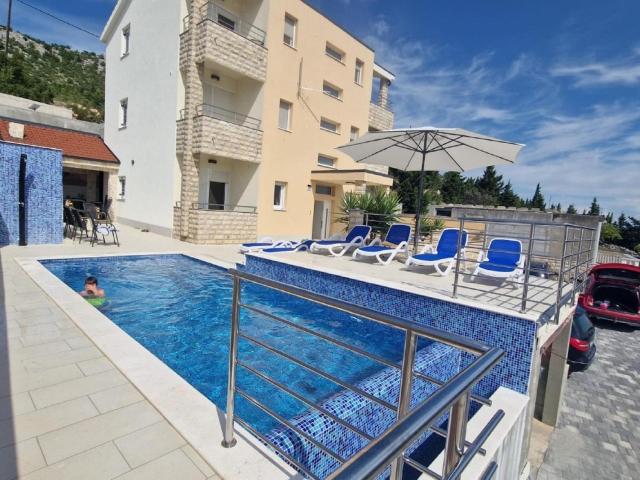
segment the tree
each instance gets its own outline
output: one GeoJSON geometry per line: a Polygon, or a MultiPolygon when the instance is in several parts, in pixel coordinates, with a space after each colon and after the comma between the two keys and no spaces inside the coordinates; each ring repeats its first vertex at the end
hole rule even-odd
{"type": "Polygon", "coordinates": [[[446,203],[463,203],[465,192],[465,180],[459,172],[448,172],[443,175],[441,191],[442,200],[446,203]]]}
{"type": "Polygon", "coordinates": [[[622,239],[621,234],[617,226],[612,223],[604,222],[601,228],[600,243],[614,243],[622,239]]]}
{"type": "MultiPolygon", "coordinates": [[[[395,180],[393,189],[397,194],[402,205],[404,213],[415,213],[417,205],[417,196],[419,185],[419,172],[408,172],[395,169],[391,172],[395,180]]],[[[424,187],[422,207],[424,212],[431,204],[441,202],[440,191],[442,178],[438,172],[433,171],[429,171],[424,173],[424,187]]]]}
{"type": "Polygon", "coordinates": [[[622,230],[623,229],[627,221],[626,217],[624,213],[621,213],[619,217],[618,216],[617,225],[620,230],[622,230]]]}
{"type": "Polygon", "coordinates": [[[574,215],[578,213],[574,205],[572,204],[570,204],[567,209],[566,213],[569,214],[574,214],[574,215]]]}
{"type": "Polygon", "coordinates": [[[556,211],[560,213],[562,212],[562,210],[561,203],[559,202],[556,207],[556,211]]]}
{"type": "Polygon", "coordinates": [[[605,219],[606,223],[611,224],[613,224],[613,214],[614,213],[610,212],[606,215],[605,219]]]}
{"type": "Polygon", "coordinates": [[[514,192],[510,180],[504,187],[500,193],[499,198],[499,204],[506,207],[518,207],[522,205],[522,201],[518,195],[514,192]]]}
{"type": "Polygon", "coordinates": [[[597,216],[601,215],[600,214],[600,206],[597,201],[597,197],[594,197],[590,206],[588,213],[588,215],[597,216]]]}
{"type": "Polygon", "coordinates": [[[504,184],[502,180],[503,176],[497,174],[494,166],[487,166],[482,176],[477,180],[476,185],[479,190],[485,194],[493,198],[497,201],[502,191],[504,184]]]}
{"type": "Polygon", "coordinates": [[[531,208],[537,208],[543,211],[546,207],[543,194],[542,193],[540,183],[537,183],[536,189],[532,198],[529,203],[531,208]]]}

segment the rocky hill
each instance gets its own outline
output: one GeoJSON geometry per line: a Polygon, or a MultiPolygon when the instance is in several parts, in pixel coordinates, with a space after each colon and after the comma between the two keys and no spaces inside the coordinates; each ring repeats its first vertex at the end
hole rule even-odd
{"type": "Polygon", "coordinates": [[[92,52],[74,50],[67,46],[48,43],[16,31],[11,32],[10,37],[8,66],[4,64],[6,27],[0,25],[0,92],[27,98],[45,103],[65,106],[72,109],[77,119],[102,122],[104,112],[104,78],[105,62],[103,56],[92,52]]]}

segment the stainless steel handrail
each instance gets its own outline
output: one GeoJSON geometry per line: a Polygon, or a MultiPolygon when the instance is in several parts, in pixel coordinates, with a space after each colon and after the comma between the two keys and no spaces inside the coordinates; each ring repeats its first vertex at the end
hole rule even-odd
{"type": "Polygon", "coordinates": [[[216,3],[211,1],[201,6],[201,15],[203,19],[211,21],[218,24],[256,44],[263,46],[265,45],[266,35],[265,31],[250,23],[245,21],[235,14],[225,9],[216,3]],[[221,15],[233,22],[233,26],[220,20],[221,15]]]}
{"type": "Polygon", "coordinates": [[[224,204],[204,203],[192,202],[192,210],[205,210],[220,211],[240,213],[256,213],[258,207],[254,206],[243,205],[229,204],[224,204]]]}
{"type": "MultiPolygon", "coordinates": [[[[505,352],[470,339],[360,307],[237,270],[230,269],[234,284],[227,394],[227,410],[223,446],[232,447],[235,443],[233,425],[235,420],[268,444],[269,440],[235,415],[235,396],[239,395],[264,413],[343,465],[351,465],[354,458],[358,458],[369,451],[369,446],[379,443],[371,435],[326,409],[323,405],[312,401],[238,357],[238,341],[243,339],[367,399],[397,414],[397,423],[383,435],[385,439],[417,411],[409,408],[414,376],[433,383],[439,387],[418,409],[431,405],[431,411],[437,413],[429,424],[413,424],[422,432],[430,430],[447,439],[446,457],[450,459],[448,469],[453,470],[465,459],[465,455],[483,454],[480,437],[473,443],[464,439],[470,401],[486,405],[491,403],[489,399],[471,394],[471,388],[496,364],[505,352]],[[296,357],[240,330],[240,313],[242,309],[261,315],[290,329],[309,335],[365,357],[384,366],[401,370],[400,393],[397,406],[296,357]],[[402,364],[400,365],[356,346],[288,320],[242,300],[242,282],[255,284],[403,331],[405,335],[402,364]],[[333,450],[236,385],[236,368],[242,368],[312,409],[316,410],[347,430],[370,443],[351,459],[344,458],[341,453],[333,450]],[[415,370],[415,357],[418,338],[427,338],[478,356],[476,360],[448,381],[439,381],[415,370]],[[440,400],[443,391],[447,402],[444,408],[452,408],[449,432],[432,423],[444,413],[440,400]]],[[[442,478],[412,458],[407,460],[401,452],[393,457],[393,480],[401,479],[403,462],[421,471],[431,472],[437,478],[442,478]]],[[[272,447],[298,468],[313,478],[318,478],[298,461],[276,445],[272,447]]],[[[386,468],[389,463],[376,466],[377,470],[386,468]]]]}
{"type": "Polygon", "coordinates": [[[220,107],[215,105],[205,104],[196,105],[196,116],[204,116],[212,118],[255,130],[259,130],[261,125],[261,120],[253,117],[220,107]]]}

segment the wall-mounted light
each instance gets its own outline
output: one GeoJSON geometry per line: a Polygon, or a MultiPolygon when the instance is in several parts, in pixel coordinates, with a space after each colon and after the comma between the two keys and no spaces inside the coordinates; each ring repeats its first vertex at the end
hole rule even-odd
{"type": "Polygon", "coordinates": [[[131,161],[131,165],[134,166],[135,164],[135,160],[132,159],[131,161]]]}
{"type": "Polygon", "coordinates": [[[216,74],[211,74],[211,79],[218,81],[220,81],[220,76],[216,74]]]}
{"type": "Polygon", "coordinates": [[[312,185],[310,184],[307,185],[307,190],[310,191],[312,191],[312,185]]]}
{"type": "Polygon", "coordinates": [[[211,159],[213,158],[209,159],[208,158],[208,163],[211,164],[216,164],[218,163],[216,159],[211,159]]]}

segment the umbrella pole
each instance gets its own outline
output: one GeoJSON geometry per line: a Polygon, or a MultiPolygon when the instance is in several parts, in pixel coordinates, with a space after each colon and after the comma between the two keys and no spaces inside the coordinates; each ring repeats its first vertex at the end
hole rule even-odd
{"type": "Polygon", "coordinates": [[[420,233],[420,222],[422,205],[423,201],[424,179],[425,166],[426,152],[426,148],[422,153],[422,162],[419,180],[419,184],[416,215],[414,235],[414,255],[417,254],[418,240],[420,233]]]}

